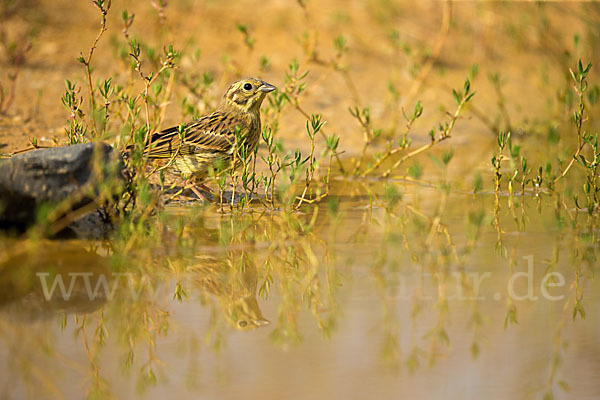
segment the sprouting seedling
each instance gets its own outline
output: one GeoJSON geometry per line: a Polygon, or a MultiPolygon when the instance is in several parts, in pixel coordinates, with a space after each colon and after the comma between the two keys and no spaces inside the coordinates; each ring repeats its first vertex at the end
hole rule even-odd
{"type": "Polygon", "coordinates": [[[415,105],[412,115],[407,116],[404,110],[402,110],[403,116],[406,121],[406,128],[401,138],[397,144],[401,147],[406,147],[410,146],[410,141],[408,138],[408,134],[414,123],[418,118],[420,118],[423,112],[423,107],[420,100],[418,100],[415,105]]]}
{"type": "MultiPolygon", "coordinates": [[[[285,80],[286,84],[283,91],[284,95],[281,100],[282,104],[284,100],[288,102],[300,113],[308,120],[310,120],[310,116],[301,106],[299,101],[301,93],[303,93],[307,86],[305,80],[308,75],[309,71],[306,71],[300,74],[300,63],[294,58],[289,65],[286,73],[285,80]]],[[[345,175],[345,168],[337,152],[334,156],[335,157],[340,171],[345,175]]],[[[318,131],[322,138],[326,140],[327,135],[323,128],[318,131]]],[[[280,96],[277,93],[275,97],[280,96]]]]}
{"type": "MultiPolygon", "coordinates": [[[[497,105],[500,112],[499,120],[504,120],[505,129],[510,130],[511,128],[511,124],[509,114],[506,107],[506,98],[502,91],[503,82],[501,76],[498,72],[490,73],[488,76],[489,81],[491,82],[494,88],[496,94],[497,100],[497,105]]],[[[496,127],[499,127],[499,124],[496,124],[496,127]]]]}
{"type": "Polygon", "coordinates": [[[552,165],[552,163],[548,160],[547,160],[544,166],[544,170],[548,184],[548,187],[551,191],[553,188],[553,184],[555,177],[553,174],[552,165]]]}
{"type": "MultiPolygon", "coordinates": [[[[585,136],[585,140],[590,150],[589,154],[587,157],[581,154],[579,156],[576,160],[586,171],[586,178],[583,184],[583,191],[587,200],[587,209],[590,214],[600,205],[600,179],[599,175],[600,157],[600,147],[598,143],[598,135],[592,135],[590,134],[585,136]]],[[[575,199],[576,207],[581,208],[578,203],[576,196],[575,199]]]]}
{"type": "Polygon", "coordinates": [[[327,61],[320,59],[316,51],[312,54],[314,61],[331,67],[334,71],[339,73],[343,78],[347,88],[351,94],[354,104],[358,105],[362,104],[360,97],[360,94],[350,74],[348,65],[342,62],[344,55],[348,53],[349,49],[346,37],[342,35],[339,35],[334,38],[333,43],[335,53],[333,59],[327,61]]]}
{"type": "Polygon", "coordinates": [[[342,35],[340,35],[334,38],[334,48],[336,52],[335,59],[338,60],[346,53],[348,52],[347,41],[347,39],[342,35]]]}
{"type": "Polygon", "coordinates": [[[538,193],[544,180],[543,175],[543,167],[539,166],[537,175],[532,179],[532,183],[535,191],[538,193]]]}
{"type": "MultiPolygon", "coordinates": [[[[140,44],[134,37],[130,42],[130,55],[132,59],[132,66],[135,71],[137,71],[141,79],[144,83],[144,89],[134,98],[136,99],[143,98],[146,117],[146,124],[148,131],[151,131],[153,127],[151,123],[150,108],[150,99],[149,92],[151,87],[166,70],[174,68],[181,54],[172,47],[171,43],[163,49],[164,56],[160,59],[160,68],[155,72],[151,72],[147,75],[144,74],[142,70],[141,49],[140,44]]],[[[158,118],[158,123],[164,115],[164,107],[163,112],[158,118]]],[[[165,94],[165,99],[170,95],[170,91],[165,94]]],[[[153,105],[158,108],[158,103],[153,105]]]]}
{"type": "Polygon", "coordinates": [[[491,159],[491,163],[494,171],[494,175],[495,191],[498,192],[500,188],[500,183],[502,175],[500,171],[501,166],[501,162],[502,156],[498,156],[494,154],[491,159]]]}
{"type": "Polygon", "coordinates": [[[243,158],[245,155],[244,149],[246,141],[239,126],[235,126],[234,136],[235,140],[232,153],[233,153],[233,157],[231,161],[231,165],[227,169],[227,173],[230,179],[232,188],[231,200],[230,204],[230,208],[232,211],[235,203],[236,187],[240,177],[238,172],[236,166],[240,165],[245,162],[243,158]]]}
{"type": "Polygon", "coordinates": [[[520,168],[521,178],[521,192],[524,193],[525,187],[530,181],[529,177],[528,176],[531,171],[531,170],[528,166],[527,160],[523,155],[521,158],[520,168]]]}
{"type": "Polygon", "coordinates": [[[580,58],[577,67],[577,72],[574,72],[571,68],[569,71],[574,84],[574,88],[579,97],[579,105],[577,110],[573,114],[573,122],[575,126],[577,135],[577,148],[571,160],[565,169],[554,179],[553,184],[554,184],[565,176],[579,157],[586,144],[584,137],[586,134],[583,130],[583,123],[585,119],[585,93],[588,88],[588,84],[586,78],[593,64],[589,63],[584,67],[580,58]]]}
{"type": "MultiPolygon", "coordinates": [[[[457,104],[454,114],[450,114],[450,120],[444,123],[439,125],[438,129],[433,128],[429,131],[430,143],[424,145],[414,150],[409,152],[400,158],[389,168],[382,174],[382,177],[387,177],[404,162],[429,149],[440,142],[449,139],[457,119],[459,118],[461,112],[467,103],[468,103],[476,93],[471,91],[471,85],[469,79],[466,79],[463,85],[463,91],[452,89],[452,94],[457,104]]],[[[403,138],[399,143],[397,150],[390,150],[371,167],[362,173],[362,177],[371,172],[380,165],[384,159],[395,153],[409,148],[410,142],[403,138]]],[[[422,115],[423,109],[421,103],[417,102],[412,116],[408,121],[407,126],[409,129],[413,122],[422,115]]]]}
{"type": "Polygon", "coordinates": [[[92,44],[88,54],[84,59],[82,52],[77,59],[85,67],[88,83],[90,107],[90,111],[94,136],[98,135],[96,123],[93,117],[96,109],[96,103],[94,90],[92,80],[92,67],[91,65],[94,52],[100,39],[106,30],[107,15],[111,5],[111,0],[95,0],[91,3],[101,12],[101,27],[99,32],[92,44]]]}
{"type": "Polygon", "coordinates": [[[305,79],[308,75],[309,71],[308,70],[300,74],[300,65],[297,59],[293,58],[288,67],[288,71],[286,72],[285,81],[286,82],[285,93],[292,99],[296,102],[298,101],[298,96],[306,89],[307,85],[305,79]]]}
{"type": "Polygon", "coordinates": [[[445,151],[442,156],[442,162],[444,166],[446,168],[453,157],[454,153],[454,150],[452,149],[445,151]]]}
{"type": "MultiPolygon", "coordinates": [[[[298,198],[298,203],[295,208],[299,208],[306,199],[306,196],[313,178],[315,170],[315,164],[316,160],[314,155],[315,151],[315,136],[321,129],[325,123],[322,119],[322,115],[318,114],[310,116],[310,121],[306,121],[306,131],[311,143],[311,150],[309,156],[301,163],[304,164],[308,159],[308,166],[306,173],[305,185],[302,194],[298,198]]],[[[300,157],[296,156],[296,167],[298,167],[298,161],[300,157]]],[[[330,141],[333,145],[336,140],[332,139],[330,141]]],[[[337,143],[335,145],[337,148],[337,143]]]]}
{"type": "Polygon", "coordinates": [[[290,103],[290,99],[288,95],[284,92],[282,92],[277,90],[275,91],[274,91],[273,95],[268,97],[269,104],[274,108],[277,114],[280,114],[283,109],[285,105],[290,103]]]}
{"type": "Polygon", "coordinates": [[[417,162],[408,167],[408,173],[410,177],[416,180],[420,179],[423,173],[423,167],[417,162]]]}
{"type": "Polygon", "coordinates": [[[268,202],[274,207],[274,190],[276,178],[280,170],[279,166],[279,160],[274,142],[273,134],[272,130],[269,126],[265,126],[262,131],[262,137],[267,146],[267,157],[261,156],[263,160],[268,166],[270,175],[263,178],[263,183],[265,190],[265,194],[268,202]]]}
{"type": "Polygon", "coordinates": [[[17,81],[21,71],[21,69],[25,62],[27,53],[32,49],[32,39],[35,31],[31,30],[17,41],[11,42],[7,44],[4,43],[3,32],[0,33],[0,39],[5,48],[4,49],[8,60],[8,64],[13,70],[8,74],[9,86],[6,90],[0,81],[0,115],[7,113],[14,101],[16,93],[17,81]]]}
{"type": "Polygon", "coordinates": [[[500,131],[497,137],[497,143],[500,151],[501,153],[510,141],[511,132],[508,132],[500,131]]]}
{"type": "Polygon", "coordinates": [[[121,17],[122,16],[123,27],[122,31],[126,39],[129,40],[129,34],[128,29],[132,26],[135,16],[135,14],[129,14],[127,10],[123,10],[121,17]]]}
{"type": "Polygon", "coordinates": [[[514,192],[514,183],[519,173],[519,171],[518,170],[514,170],[512,174],[509,176],[508,187],[508,191],[510,196],[513,196],[514,192]]]}
{"type": "Polygon", "coordinates": [[[397,153],[409,148],[411,143],[408,135],[414,123],[423,113],[423,107],[420,101],[417,101],[414,108],[413,113],[409,116],[403,111],[403,115],[406,121],[406,128],[402,135],[395,146],[393,141],[388,141],[386,152],[377,156],[375,163],[361,173],[361,176],[365,176],[369,173],[377,169],[383,162],[397,153]]]}
{"type": "Polygon", "coordinates": [[[260,60],[260,62],[259,71],[263,73],[269,70],[271,65],[271,61],[269,59],[266,55],[263,55],[260,60]]]}
{"type": "Polygon", "coordinates": [[[248,26],[246,24],[242,24],[238,23],[236,26],[237,30],[243,35],[244,39],[244,43],[247,47],[249,51],[252,51],[254,47],[255,43],[255,39],[250,34],[248,26]]]}
{"type": "Polygon", "coordinates": [[[151,4],[156,11],[157,11],[159,19],[159,23],[162,25],[165,25],[167,20],[166,15],[166,9],[168,2],[168,0],[151,0],[151,4]]]}
{"type": "Polygon", "coordinates": [[[186,137],[189,132],[190,128],[185,128],[187,127],[183,124],[181,124],[177,126],[177,134],[178,132],[179,139],[182,144],[186,142],[185,141],[186,137]]]}
{"type": "Polygon", "coordinates": [[[502,161],[506,159],[506,156],[503,155],[504,150],[510,142],[511,133],[509,132],[500,131],[497,136],[496,141],[497,142],[498,154],[494,153],[491,160],[492,167],[494,174],[494,182],[495,190],[497,193],[500,189],[502,176],[501,167],[502,161]]]}
{"type": "Polygon", "coordinates": [[[450,183],[446,179],[447,172],[448,166],[454,155],[454,149],[450,149],[445,151],[444,151],[441,158],[439,158],[432,154],[428,154],[429,157],[434,163],[443,173],[443,179],[439,187],[443,189],[447,192],[450,188],[450,183]]]}
{"type": "Polygon", "coordinates": [[[103,127],[101,132],[104,133],[107,124],[110,116],[109,113],[109,107],[111,103],[110,99],[114,92],[114,88],[112,85],[112,78],[107,78],[109,79],[104,80],[102,84],[98,88],[103,100],[104,114],[104,118],[103,127]]]}
{"type": "Polygon", "coordinates": [[[330,152],[334,152],[336,151],[339,144],[339,140],[340,140],[339,136],[333,135],[331,135],[327,137],[327,148],[330,152]]]}
{"type": "Polygon", "coordinates": [[[360,158],[355,163],[353,174],[357,176],[366,155],[367,149],[377,137],[381,136],[382,129],[373,129],[371,122],[371,113],[369,107],[363,108],[354,107],[349,109],[350,114],[356,119],[363,129],[363,146],[360,158]]]}
{"type": "Polygon", "coordinates": [[[473,185],[473,194],[475,194],[480,191],[483,187],[483,179],[481,174],[478,170],[475,174],[473,185]]]}
{"type": "Polygon", "coordinates": [[[70,144],[81,143],[87,140],[87,128],[85,122],[83,121],[84,115],[82,108],[83,98],[80,94],[81,88],[77,87],[76,83],[67,80],[65,81],[66,89],[61,99],[64,106],[70,114],[69,127],[65,129],[70,144]]]}
{"type": "Polygon", "coordinates": [[[112,95],[114,91],[114,87],[112,85],[112,78],[108,78],[108,79],[104,81],[102,85],[99,88],[101,95],[105,101],[105,106],[107,106],[111,103],[108,100],[112,95]]]}

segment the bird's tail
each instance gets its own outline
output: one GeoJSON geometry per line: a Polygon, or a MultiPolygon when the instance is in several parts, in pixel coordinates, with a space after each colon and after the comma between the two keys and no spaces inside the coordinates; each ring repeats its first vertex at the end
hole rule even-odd
{"type": "MultiPolygon", "coordinates": [[[[152,159],[157,158],[151,148],[150,143],[157,143],[160,137],[160,133],[157,132],[152,134],[149,141],[144,144],[141,155],[145,158],[152,159]]],[[[137,145],[133,144],[129,144],[122,150],[122,154],[123,158],[127,160],[132,158],[136,150],[137,145]]]]}

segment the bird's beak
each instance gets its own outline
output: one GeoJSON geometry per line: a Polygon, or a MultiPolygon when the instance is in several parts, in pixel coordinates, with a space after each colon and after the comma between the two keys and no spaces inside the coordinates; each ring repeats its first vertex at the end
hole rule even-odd
{"type": "Polygon", "coordinates": [[[265,82],[264,81],[258,90],[262,92],[266,92],[267,93],[272,91],[276,89],[276,87],[272,85],[265,82]]]}
{"type": "MultiPolygon", "coordinates": [[[[253,320],[253,321],[255,325],[261,327],[259,326],[264,326],[270,324],[270,321],[266,319],[262,318],[258,318],[260,319],[253,320]]],[[[271,90],[273,90],[272,88],[271,90]]]]}

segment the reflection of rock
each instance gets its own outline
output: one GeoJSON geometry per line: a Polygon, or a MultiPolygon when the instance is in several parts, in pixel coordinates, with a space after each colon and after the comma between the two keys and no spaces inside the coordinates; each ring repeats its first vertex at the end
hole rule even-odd
{"type": "Polygon", "coordinates": [[[9,227],[23,229],[35,222],[37,211],[41,205],[54,205],[71,200],[66,211],[79,208],[92,202],[100,191],[100,186],[108,176],[119,177],[123,167],[123,163],[119,155],[109,145],[101,143],[88,143],[69,146],[41,149],[17,155],[0,162],[0,227],[9,227]],[[108,168],[111,164],[115,166],[112,171],[108,168]]]}
{"type": "Polygon", "coordinates": [[[106,265],[105,259],[95,254],[74,246],[53,242],[44,242],[11,254],[4,254],[0,259],[0,310],[16,316],[21,319],[35,319],[51,317],[61,312],[72,313],[87,313],[95,311],[107,301],[106,294],[101,284],[99,290],[95,291],[99,279],[106,279],[109,286],[113,277],[106,265]]]}
{"type": "Polygon", "coordinates": [[[194,273],[194,281],[203,289],[217,297],[226,319],[234,328],[245,331],[269,324],[268,320],[263,317],[256,298],[257,284],[257,267],[242,254],[238,263],[229,258],[223,260],[210,256],[197,256],[195,264],[188,267],[188,271],[194,273]]]}

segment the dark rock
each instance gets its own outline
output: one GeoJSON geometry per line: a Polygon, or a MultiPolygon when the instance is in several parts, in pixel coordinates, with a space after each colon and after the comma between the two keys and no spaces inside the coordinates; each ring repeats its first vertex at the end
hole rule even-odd
{"type": "Polygon", "coordinates": [[[89,204],[98,198],[101,192],[106,199],[107,191],[115,193],[123,181],[124,164],[120,154],[107,144],[101,143],[87,143],[69,146],[41,149],[17,155],[0,162],[0,228],[23,230],[37,221],[39,211],[42,206],[49,210],[56,207],[61,207],[59,212],[64,214],[89,204]]]}

